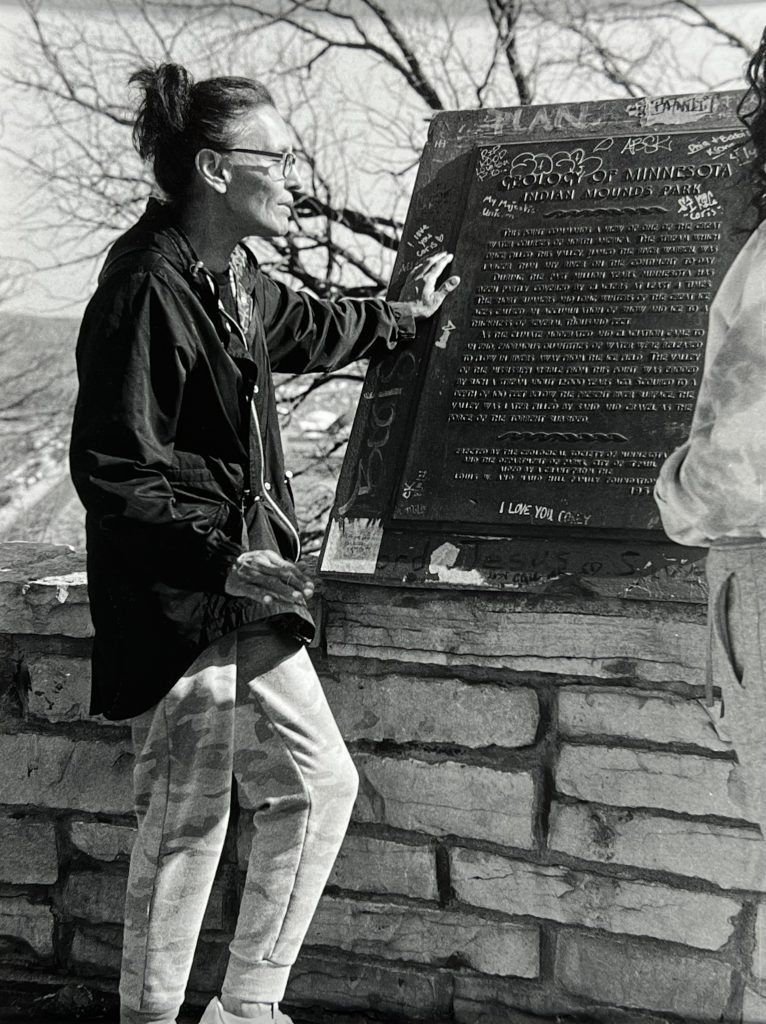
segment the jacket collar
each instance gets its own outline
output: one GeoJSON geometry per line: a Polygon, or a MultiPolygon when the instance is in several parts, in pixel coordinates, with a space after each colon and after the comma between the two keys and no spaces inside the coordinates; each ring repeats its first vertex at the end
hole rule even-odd
{"type": "MultiPolygon", "coordinates": [[[[115,264],[131,255],[141,253],[157,253],[163,257],[189,280],[197,290],[208,296],[212,294],[217,300],[218,290],[215,280],[209,270],[199,258],[188,237],[179,225],[174,206],[150,197],[142,217],[114,243],[108,253],[99,276],[99,283],[111,272],[115,264]]],[[[254,258],[243,245],[239,243],[232,254],[232,264],[239,290],[244,288],[246,295],[252,291],[257,271],[254,258]]]]}
{"type": "Polygon", "coordinates": [[[143,214],[135,224],[116,240],[110,249],[99,276],[99,282],[108,276],[118,261],[122,261],[130,255],[141,253],[155,253],[160,255],[185,276],[195,276],[191,271],[192,267],[199,268],[203,266],[187,236],[180,227],[173,207],[154,198],[150,198],[143,214]]]}
{"type": "MultiPolygon", "coordinates": [[[[158,254],[174,267],[189,283],[211,315],[215,312],[222,326],[231,319],[222,304],[216,280],[198,256],[187,236],[180,226],[173,206],[150,197],[144,212],[137,222],[116,241],[109,251],[99,276],[99,283],[109,276],[119,263],[137,259],[142,255],[158,254]]],[[[252,315],[252,303],[250,296],[254,287],[256,272],[254,260],[242,244],[235,246],[231,261],[234,273],[239,321],[246,331],[252,315]]],[[[229,330],[224,328],[222,334],[228,346],[229,330]]],[[[240,355],[250,358],[245,344],[240,355]]]]}

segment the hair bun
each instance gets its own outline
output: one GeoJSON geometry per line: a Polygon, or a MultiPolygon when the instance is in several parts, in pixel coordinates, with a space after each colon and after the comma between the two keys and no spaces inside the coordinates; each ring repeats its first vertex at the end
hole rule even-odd
{"type": "Polygon", "coordinates": [[[191,100],[192,78],[183,66],[173,63],[163,63],[154,67],[146,66],[139,69],[130,76],[129,83],[138,85],[143,92],[143,97],[137,113],[133,129],[133,144],[144,160],[151,160],[156,152],[158,140],[170,136],[183,136],[187,126],[191,100]]]}

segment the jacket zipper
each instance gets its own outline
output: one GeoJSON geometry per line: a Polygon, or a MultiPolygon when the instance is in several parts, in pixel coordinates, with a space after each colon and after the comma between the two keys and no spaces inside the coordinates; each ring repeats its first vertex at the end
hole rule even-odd
{"type": "MultiPolygon", "coordinates": [[[[261,434],[259,418],[253,395],[250,402],[250,410],[254,420],[259,449],[259,456],[260,496],[268,503],[288,530],[291,537],[294,541],[296,550],[295,561],[299,560],[302,550],[299,534],[287,516],[270,495],[264,477],[264,470],[265,454],[261,434]]],[[[238,322],[227,313],[217,295],[218,310],[228,323],[234,327],[242,341],[245,350],[247,350],[247,342],[244,334],[238,322]]]]}

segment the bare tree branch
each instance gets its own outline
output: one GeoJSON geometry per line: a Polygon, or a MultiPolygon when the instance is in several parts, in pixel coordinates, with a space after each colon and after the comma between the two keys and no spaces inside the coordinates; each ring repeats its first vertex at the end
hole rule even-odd
{"type": "Polygon", "coordinates": [[[529,105],[532,101],[532,93],[526,76],[521,66],[517,48],[516,31],[522,9],[523,0],[487,0],[487,6],[496,30],[498,47],[504,52],[512,77],[516,86],[520,105],[529,105]]]}
{"type": "Polygon", "coordinates": [[[744,39],[721,25],[702,10],[700,4],[691,0],[668,0],[668,6],[684,8],[694,14],[698,20],[699,25],[713,32],[719,38],[740,51],[745,55],[749,54],[750,48],[744,39]]]}
{"type": "Polygon", "coordinates": [[[434,110],[443,109],[443,105],[436,91],[429,83],[424,73],[422,66],[415,53],[407,43],[393,19],[376,0],[360,0],[363,4],[376,14],[401,53],[411,75],[405,76],[416,93],[421,96],[430,108],[434,110]]]}

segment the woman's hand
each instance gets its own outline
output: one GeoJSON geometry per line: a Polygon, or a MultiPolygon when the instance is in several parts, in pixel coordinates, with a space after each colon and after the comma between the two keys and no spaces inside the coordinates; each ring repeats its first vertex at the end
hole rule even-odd
{"type": "Polygon", "coordinates": [[[286,560],[271,550],[264,549],[242,553],[232,567],[226,579],[225,590],[227,594],[237,597],[247,597],[257,601],[268,607],[276,600],[285,601],[294,601],[312,597],[314,590],[313,583],[291,562],[286,560]]]}
{"type": "Polygon", "coordinates": [[[405,279],[397,302],[390,304],[417,318],[426,318],[432,316],[440,307],[447,295],[457,287],[460,282],[460,276],[453,275],[437,288],[436,282],[453,258],[453,253],[441,252],[426,257],[414,266],[405,279]]]}

